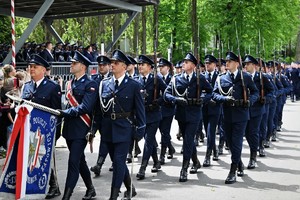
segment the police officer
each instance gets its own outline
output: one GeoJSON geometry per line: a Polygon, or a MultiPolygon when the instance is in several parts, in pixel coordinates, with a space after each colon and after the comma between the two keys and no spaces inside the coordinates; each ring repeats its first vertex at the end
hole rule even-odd
{"type": "MultiPolygon", "coordinates": [[[[129,58],[130,64],[127,66],[126,73],[129,78],[133,78],[137,76],[138,76],[138,74],[136,68],[137,63],[134,58],[129,55],[127,55],[128,60],[129,58]]],[[[141,151],[138,144],[139,141],[133,139],[130,146],[129,152],[127,158],[127,162],[130,163],[132,162],[133,154],[132,156],[133,149],[134,147],[134,157],[137,157],[141,152],[141,151]]]]}
{"type": "Polygon", "coordinates": [[[165,83],[160,76],[156,76],[153,74],[151,72],[154,67],[154,63],[151,59],[144,55],[140,55],[138,59],[140,76],[137,77],[137,81],[139,81],[142,86],[142,90],[141,91],[144,98],[144,102],[146,114],[146,123],[145,140],[143,153],[141,166],[136,176],[140,180],[145,179],[145,173],[148,163],[150,156],[152,156],[153,162],[153,167],[151,170],[152,174],[158,172],[161,167],[157,154],[157,144],[155,136],[158,128],[159,127],[159,123],[162,118],[161,109],[160,105],[163,100],[161,95],[167,87],[165,83]]]}
{"type": "Polygon", "coordinates": [[[208,102],[211,98],[212,92],[212,88],[209,83],[202,74],[201,75],[198,68],[197,73],[195,72],[197,64],[197,60],[193,54],[189,53],[184,57],[183,69],[185,72],[178,76],[174,76],[164,93],[164,99],[168,102],[176,103],[177,105],[175,115],[175,117],[178,121],[179,127],[182,132],[183,138],[183,159],[182,168],[180,173],[179,182],[187,182],[187,172],[189,165],[190,160],[192,157],[193,165],[190,171],[191,174],[197,173],[197,171],[201,166],[201,165],[197,157],[197,152],[196,147],[194,142],[194,138],[198,127],[199,122],[202,118],[202,104],[208,102]],[[201,94],[204,89],[207,94],[201,99],[201,94]]]}
{"type": "MultiPolygon", "coordinates": [[[[23,99],[30,100],[36,103],[55,109],[61,109],[61,90],[60,86],[53,81],[46,78],[45,77],[46,70],[50,68],[50,64],[39,55],[32,55],[29,65],[31,78],[32,80],[24,84],[23,90],[21,95],[23,99]]],[[[60,195],[61,194],[59,188],[56,175],[55,169],[51,169],[50,181],[49,182],[50,187],[48,192],[45,198],[50,199],[60,195]]],[[[57,130],[56,141],[60,135],[60,130],[57,130]]]]}
{"type": "MultiPolygon", "coordinates": [[[[175,75],[180,75],[182,73],[182,69],[183,61],[181,60],[177,62],[175,66],[175,75]]],[[[182,132],[180,130],[178,126],[178,133],[176,135],[177,139],[180,140],[182,136],[182,132]]]]}
{"type": "Polygon", "coordinates": [[[225,184],[231,184],[236,182],[236,171],[239,164],[239,175],[242,176],[243,174],[243,165],[241,161],[241,156],[243,141],[243,136],[245,132],[247,123],[249,119],[249,108],[259,97],[257,89],[249,74],[242,71],[238,69],[239,65],[239,57],[232,52],[226,52],[226,66],[228,70],[226,74],[219,76],[216,82],[214,89],[214,100],[219,102],[223,102],[224,120],[224,129],[229,147],[232,154],[231,157],[231,166],[229,174],[225,181],[225,184]],[[249,89],[249,93],[247,92],[249,89]]]}
{"type": "MultiPolygon", "coordinates": [[[[173,117],[175,113],[175,105],[169,102],[163,102],[163,105],[161,106],[162,114],[162,119],[159,124],[159,129],[161,133],[161,146],[160,161],[161,165],[165,164],[165,156],[167,148],[169,149],[169,154],[167,157],[168,159],[172,159],[175,152],[175,148],[173,146],[171,142],[171,137],[170,133],[173,117]]],[[[160,69],[160,76],[164,81],[168,86],[170,82],[172,77],[172,63],[167,60],[163,58],[162,57],[159,61],[158,66],[160,69]]]]}
{"type": "Polygon", "coordinates": [[[83,199],[91,199],[96,196],[95,188],[92,183],[90,172],[85,159],[84,150],[87,144],[86,134],[90,131],[91,121],[91,115],[97,99],[97,91],[98,87],[96,81],[90,80],[86,73],[88,67],[91,63],[88,59],[76,50],[71,65],[70,72],[75,77],[72,81],[68,82],[66,94],[68,101],[67,109],[62,111],[61,114],[64,118],[63,135],[66,141],[69,151],[68,169],[63,200],[69,200],[78,180],[80,174],[87,188],[86,193],[83,199]]]}
{"type": "Polygon", "coordinates": [[[247,167],[249,169],[254,169],[256,166],[256,162],[257,150],[259,147],[259,132],[260,126],[262,119],[263,114],[265,111],[265,106],[267,99],[271,99],[274,94],[274,87],[266,76],[261,72],[263,71],[258,72],[257,69],[260,65],[257,59],[250,55],[246,55],[244,60],[245,66],[246,71],[250,74],[252,79],[254,82],[259,92],[259,99],[249,108],[250,114],[250,118],[248,121],[246,129],[245,136],[250,148],[250,158],[249,163],[247,167]]]}
{"type": "MultiPolygon", "coordinates": [[[[109,58],[105,56],[101,55],[102,56],[97,57],[98,67],[98,74],[91,75],[91,79],[95,80],[97,83],[98,86],[102,80],[111,76],[111,75],[109,71],[111,66],[111,62],[109,58]]],[[[90,169],[93,173],[94,171],[95,176],[100,176],[101,170],[101,169],[108,154],[108,148],[105,143],[101,140],[100,141],[99,150],[98,154],[98,158],[95,166],[91,167],[90,169]]],[[[93,130],[91,131],[95,134],[97,131],[101,132],[101,130],[102,112],[97,108],[100,108],[100,101],[98,97],[97,99],[94,111],[93,130]]]]}
{"type": "Polygon", "coordinates": [[[103,115],[101,133],[101,138],[107,145],[111,156],[113,160],[113,174],[111,188],[111,194],[109,200],[117,200],[122,182],[123,180],[127,190],[124,194],[124,199],[131,199],[131,196],[135,196],[136,194],[135,188],[132,186],[129,171],[126,165],[126,159],[132,138],[139,139],[143,137],[145,130],[145,113],[142,96],[140,92],[141,88],[139,83],[126,75],[126,68],[130,63],[127,57],[119,50],[115,50],[112,55],[111,62],[112,60],[112,72],[113,76],[103,80],[100,84],[99,89],[100,102],[103,115]]]}
{"type": "MultiPolygon", "coordinates": [[[[207,167],[211,165],[210,158],[213,151],[213,160],[216,161],[218,160],[218,150],[217,150],[215,142],[216,138],[216,127],[218,123],[221,111],[221,105],[215,101],[211,99],[208,103],[203,105],[203,121],[205,129],[207,136],[207,147],[205,159],[203,163],[203,167],[207,167]]],[[[205,67],[206,65],[205,77],[213,88],[215,84],[215,82],[218,76],[218,72],[216,70],[216,66],[218,62],[218,60],[212,55],[206,55],[205,58],[205,67]]]]}

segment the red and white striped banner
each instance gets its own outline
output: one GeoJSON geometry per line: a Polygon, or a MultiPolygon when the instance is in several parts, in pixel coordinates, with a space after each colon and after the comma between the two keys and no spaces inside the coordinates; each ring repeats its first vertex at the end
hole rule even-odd
{"type": "Polygon", "coordinates": [[[15,47],[15,13],[14,0],[11,0],[11,16],[12,20],[11,18],[12,34],[12,66],[15,67],[16,67],[15,56],[16,58],[15,47]]]}

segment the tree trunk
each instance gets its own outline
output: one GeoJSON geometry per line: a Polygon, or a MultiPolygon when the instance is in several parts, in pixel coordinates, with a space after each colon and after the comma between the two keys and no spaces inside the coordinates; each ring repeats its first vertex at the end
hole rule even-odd
{"type": "Polygon", "coordinates": [[[146,7],[142,7],[142,33],[141,31],[142,35],[141,33],[142,43],[141,50],[142,54],[146,54],[146,7]]]}
{"type": "Polygon", "coordinates": [[[192,9],[191,14],[191,21],[192,25],[191,23],[192,31],[192,41],[194,42],[192,42],[194,46],[193,47],[193,51],[195,56],[198,57],[198,28],[197,11],[197,0],[192,0],[192,6],[191,4],[192,9]]]}
{"type": "Polygon", "coordinates": [[[297,35],[297,37],[296,50],[295,57],[296,61],[299,61],[300,59],[300,27],[297,35]]]}
{"type": "Polygon", "coordinates": [[[153,20],[154,29],[153,30],[153,43],[154,57],[154,61],[155,65],[157,61],[157,57],[158,43],[158,25],[159,27],[158,20],[158,6],[156,5],[154,5],[153,20]]]}
{"type": "Polygon", "coordinates": [[[140,14],[138,14],[135,19],[134,22],[133,42],[133,52],[137,53],[136,54],[137,57],[139,53],[138,45],[139,41],[139,24],[140,14]]]}

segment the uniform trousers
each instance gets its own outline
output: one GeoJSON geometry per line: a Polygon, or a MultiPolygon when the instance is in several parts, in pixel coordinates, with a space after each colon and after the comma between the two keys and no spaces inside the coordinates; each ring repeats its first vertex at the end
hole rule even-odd
{"type": "Polygon", "coordinates": [[[132,141],[127,141],[129,142],[122,142],[116,143],[108,142],[104,142],[105,144],[108,148],[109,154],[111,155],[113,162],[113,170],[112,183],[111,187],[116,188],[120,188],[124,179],[124,177],[129,175],[129,172],[126,163],[127,153],[128,155],[130,143],[132,141]]]}
{"type": "Polygon", "coordinates": [[[246,128],[245,136],[250,148],[251,153],[252,152],[256,152],[258,148],[259,142],[259,132],[262,116],[263,115],[257,115],[259,116],[250,117],[250,121],[249,119],[246,128]]]}
{"type": "Polygon", "coordinates": [[[265,111],[262,116],[260,127],[259,134],[259,142],[264,141],[262,140],[266,140],[267,134],[267,126],[269,114],[269,104],[265,104],[265,111]]]}
{"type": "Polygon", "coordinates": [[[173,119],[173,115],[169,116],[163,117],[159,124],[159,129],[161,133],[161,145],[165,147],[168,147],[171,143],[171,137],[170,133],[172,121],[173,119]]]}
{"type": "Polygon", "coordinates": [[[193,153],[196,153],[196,147],[194,142],[194,138],[196,134],[198,128],[199,122],[188,122],[178,121],[179,127],[182,132],[183,138],[183,160],[187,160],[189,161],[192,156],[193,153]]]}
{"type": "Polygon", "coordinates": [[[91,179],[91,175],[85,159],[84,150],[88,142],[84,139],[76,139],[74,140],[66,140],[66,141],[69,151],[68,169],[66,182],[65,187],[65,188],[69,188],[74,189],[78,180],[80,174],[84,182],[87,187],[91,186],[86,184],[92,183],[91,179]]]}
{"type": "Polygon", "coordinates": [[[155,122],[146,124],[145,136],[145,140],[143,153],[142,160],[147,160],[148,162],[150,157],[156,150],[156,148],[157,144],[155,136],[158,128],[159,126],[159,121],[155,122]]]}
{"type": "Polygon", "coordinates": [[[267,129],[267,138],[270,138],[272,136],[274,128],[275,128],[274,125],[274,117],[276,110],[276,104],[277,106],[276,100],[273,100],[271,104],[270,102],[269,108],[269,112],[267,129]]]}
{"type": "Polygon", "coordinates": [[[214,146],[215,148],[216,133],[216,129],[219,119],[219,115],[203,115],[203,121],[206,132],[207,138],[207,149],[213,150],[214,146]]]}
{"type": "Polygon", "coordinates": [[[230,149],[231,153],[231,157],[232,163],[238,164],[239,163],[241,159],[241,155],[243,142],[243,137],[246,129],[247,123],[247,121],[235,122],[230,122],[224,121],[224,129],[226,136],[228,145],[230,149]]]}

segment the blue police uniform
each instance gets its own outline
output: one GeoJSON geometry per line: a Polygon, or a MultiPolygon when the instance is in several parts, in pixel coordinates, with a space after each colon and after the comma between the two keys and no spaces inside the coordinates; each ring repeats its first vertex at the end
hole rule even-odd
{"type": "MultiPolygon", "coordinates": [[[[221,112],[221,105],[219,102],[215,102],[213,99],[206,104],[203,105],[203,122],[207,136],[207,147],[205,159],[202,166],[206,167],[210,166],[210,157],[213,151],[213,160],[218,160],[218,153],[217,151],[215,142],[216,138],[216,128],[219,121],[220,116],[221,112]]],[[[215,82],[218,76],[218,72],[216,71],[212,71],[214,72],[207,72],[205,73],[205,77],[208,81],[213,88],[215,84],[215,82]]],[[[209,60],[209,57],[206,59],[209,60]]]]}
{"type": "Polygon", "coordinates": [[[245,136],[250,148],[250,160],[248,165],[248,169],[252,169],[255,168],[256,162],[257,148],[258,150],[259,144],[259,131],[263,113],[265,113],[265,104],[266,100],[272,98],[272,97],[274,93],[274,88],[270,81],[263,73],[261,78],[259,72],[255,72],[253,79],[254,82],[259,92],[262,90],[261,79],[262,77],[264,94],[264,99],[261,98],[261,93],[260,95],[260,99],[253,104],[250,108],[250,118],[247,124],[245,135],[245,136]]]}
{"type": "MultiPolygon", "coordinates": [[[[81,117],[83,115],[88,115],[89,118],[92,119],[92,113],[97,99],[97,95],[98,87],[96,82],[92,80],[85,74],[77,80],[75,78],[68,84],[71,84],[69,88],[67,88],[67,93],[70,92],[79,105],[71,106],[69,102],[65,110],[61,111],[61,114],[64,118],[64,124],[62,134],[66,141],[69,152],[68,168],[65,186],[64,199],[69,199],[76,184],[78,180],[80,174],[84,182],[87,189],[86,193],[83,199],[90,199],[96,195],[94,187],[92,183],[90,171],[89,170],[85,158],[84,150],[87,144],[86,136],[90,129],[90,125],[84,121],[81,117]]],[[[79,62],[83,63],[87,68],[91,62],[79,52],[75,50],[75,54],[72,61],[79,62]]]]}
{"type": "MultiPolygon", "coordinates": [[[[229,147],[232,153],[231,158],[232,162],[230,172],[225,182],[226,184],[230,183],[234,183],[236,180],[236,170],[239,164],[242,165],[241,157],[243,138],[248,120],[250,119],[249,108],[259,97],[258,91],[251,77],[248,73],[242,73],[239,69],[235,76],[229,72],[218,77],[218,79],[216,82],[213,93],[214,99],[219,102],[223,102],[224,120],[224,129],[229,147]],[[244,99],[244,93],[241,75],[243,76],[244,84],[246,90],[249,90],[249,92],[246,91],[247,96],[246,103],[244,99]]],[[[228,52],[226,57],[226,61],[231,60],[238,62],[238,58],[233,52],[228,52]]],[[[242,167],[239,169],[242,173],[242,167]]]]}
{"type": "Polygon", "coordinates": [[[137,80],[142,86],[141,92],[144,98],[144,102],[146,114],[146,125],[144,149],[143,150],[142,163],[139,171],[136,177],[140,180],[145,178],[145,172],[150,156],[152,156],[153,161],[153,165],[152,172],[156,172],[160,169],[160,165],[157,154],[157,144],[155,136],[158,128],[159,127],[159,123],[162,118],[161,108],[160,104],[162,104],[163,100],[161,95],[164,91],[166,89],[166,85],[164,81],[158,76],[156,77],[157,81],[156,98],[154,102],[154,95],[155,91],[154,80],[155,79],[154,74],[148,74],[148,78],[144,84],[144,77],[138,76],[137,80]]]}
{"type": "MultiPolygon", "coordinates": [[[[184,72],[180,75],[174,76],[171,82],[168,86],[164,94],[164,99],[169,102],[176,103],[175,119],[178,120],[180,130],[182,131],[183,141],[183,161],[179,181],[183,182],[187,181],[187,171],[189,163],[192,157],[193,165],[190,173],[196,173],[201,166],[199,161],[197,157],[197,152],[194,140],[199,123],[202,118],[202,104],[208,102],[211,98],[212,91],[212,87],[202,74],[199,74],[199,85],[197,88],[197,76],[195,72],[193,72],[189,80],[187,80],[187,76],[184,72]],[[182,104],[177,100],[184,97],[186,104],[182,104]],[[202,99],[201,97],[203,89],[206,93],[202,99]]],[[[190,60],[196,65],[197,61],[193,55],[187,55],[185,59],[190,60]]]]}
{"type": "MultiPolygon", "coordinates": [[[[48,79],[44,77],[38,87],[33,80],[25,83],[22,91],[22,98],[54,109],[61,109],[61,89],[59,85],[53,81],[48,79]]],[[[56,169],[51,169],[51,173],[49,183],[50,187],[48,192],[46,198],[52,198],[61,194],[58,185],[55,175],[54,170],[56,169]]],[[[49,63],[40,56],[38,55],[32,55],[31,59],[29,64],[36,64],[44,66],[46,69],[50,67],[49,63]]],[[[60,127],[61,119],[58,119],[57,123],[58,127],[57,128],[55,137],[55,141],[57,141],[61,134],[60,127]]]]}

